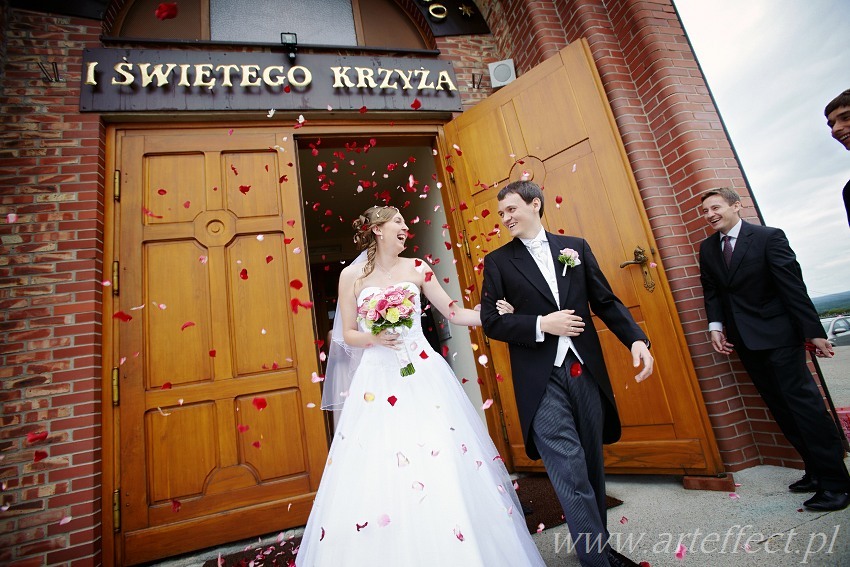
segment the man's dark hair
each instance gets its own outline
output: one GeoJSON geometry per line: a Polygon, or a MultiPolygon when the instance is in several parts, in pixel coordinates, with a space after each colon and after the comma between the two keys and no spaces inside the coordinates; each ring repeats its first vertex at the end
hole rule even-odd
{"type": "Polygon", "coordinates": [[[504,187],[500,190],[497,196],[497,201],[502,201],[510,194],[516,194],[520,196],[525,203],[530,204],[537,197],[540,201],[539,215],[542,219],[544,210],[544,197],[542,191],[538,185],[530,181],[515,181],[504,187]]]}
{"type": "Polygon", "coordinates": [[[728,205],[731,205],[741,200],[740,195],[730,188],[724,187],[722,188],[712,189],[703,193],[701,197],[701,204],[710,197],[715,196],[721,196],[728,205]]]}
{"type": "Polygon", "coordinates": [[[826,105],[824,113],[828,119],[830,113],[831,113],[838,108],[843,106],[850,107],[850,88],[841,93],[826,105]]]}

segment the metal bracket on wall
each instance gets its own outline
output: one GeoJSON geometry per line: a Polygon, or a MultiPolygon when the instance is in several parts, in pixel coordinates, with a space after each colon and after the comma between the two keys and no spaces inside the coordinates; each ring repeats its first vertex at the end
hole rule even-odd
{"type": "Polygon", "coordinates": [[[44,77],[44,80],[49,83],[54,83],[65,82],[65,79],[59,75],[58,64],[55,62],[47,62],[52,68],[53,73],[51,77],[51,75],[44,63],[40,61],[37,63],[44,77]]]}

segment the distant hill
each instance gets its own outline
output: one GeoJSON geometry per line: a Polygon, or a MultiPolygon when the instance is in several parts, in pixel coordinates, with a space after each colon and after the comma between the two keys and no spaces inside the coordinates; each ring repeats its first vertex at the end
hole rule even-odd
{"type": "Polygon", "coordinates": [[[836,315],[846,313],[850,313],[850,291],[838,293],[815,298],[812,298],[815,307],[820,315],[836,315]]]}

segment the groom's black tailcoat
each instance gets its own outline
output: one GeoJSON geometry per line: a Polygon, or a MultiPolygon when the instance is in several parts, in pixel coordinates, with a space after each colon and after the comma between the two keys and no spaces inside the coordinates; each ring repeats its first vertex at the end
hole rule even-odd
{"type": "Polygon", "coordinates": [[[599,339],[591,317],[591,311],[601,319],[623,344],[629,347],[637,340],[646,340],[646,336],[611,289],[587,242],[582,238],[551,234],[546,235],[553,259],[561,304],[557,304],[537,264],[521,240],[517,238],[486,255],[484,261],[484,281],[481,305],[482,326],[488,337],[508,343],[515,394],[527,455],[534,460],[540,457],[530,434],[531,424],[546,389],[554,365],[559,337],[545,332],[543,342],[536,342],[536,317],[564,309],[571,309],[585,321],[585,330],[572,340],[580,356],[601,390],[604,412],[603,441],[611,444],[620,438],[621,427],[599,339]],[[581,264],[567,269],[563,276],[563,265],[556,259],[564,247],[578,251],[581,264]],[[515,307],[512,314],[498,315],[495,302],[504,298],[515,307]]]}

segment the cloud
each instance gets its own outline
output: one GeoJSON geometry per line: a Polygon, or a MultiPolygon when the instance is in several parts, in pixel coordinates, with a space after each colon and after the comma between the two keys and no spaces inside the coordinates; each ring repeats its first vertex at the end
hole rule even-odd
{"type": "Polygon", "coordinates": [[[745,3],[734,0],[674,0],[767,225],[784,229],[801,265],[811,295],[816,296],[847,290],[850,279],[850,260],[838,261],[835,256],[850,257],[850,231],[840,195],[850,175],[850,154],[831,138],[822,111],[827,102],[850,85],[850,75],[847,71],[846,38],[835,30],[850,29],[850,13],[844,0],[751,0],[745,3]]]}

